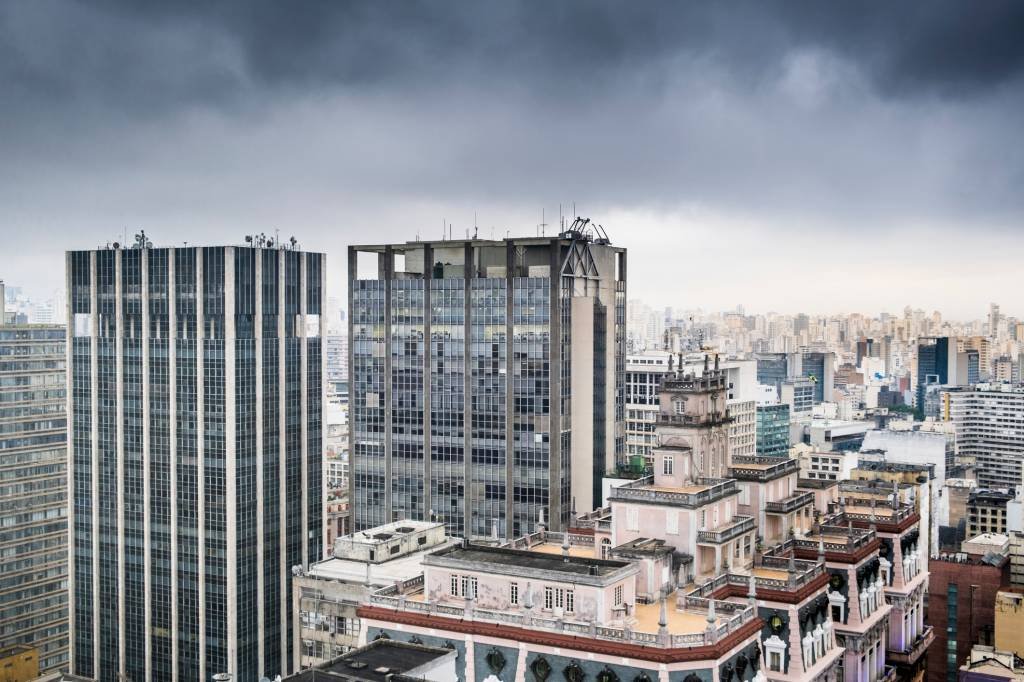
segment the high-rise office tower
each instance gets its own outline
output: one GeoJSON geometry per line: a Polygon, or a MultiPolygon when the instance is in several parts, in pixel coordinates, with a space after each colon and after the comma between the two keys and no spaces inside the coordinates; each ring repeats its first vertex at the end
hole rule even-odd
{"type": "Polygon", "coordinates": [[[67,253],[71,524],[71,668],[74,673],[100,680],[208,680],[223,671],[242,681],[287,672],[294,625],[289,601],[292,568],[321,558],[322,320],[325,257],[253,238],[247,246],[153,248],[142,236],[133,247],[67,253]]]}
{"type": "Polygon", "coordinates": [[[814,404],[833,401],[835,358],[833,352],[811,351],[804,350],[801,354],[801,376],[811,380],[814,384],[814,404]]]}
{"type": "Polygon", "coordinates": [[[986,385],[947,392],[944,396],[948,402],[948,413],[956,429],[956,454],[961,457],[976,459],[978,486],[1013,490],[1022,484],[1022,462],[1024,458],[1024,388],[1007,384],[986,385]]]}
{"type": "Polygon", "coordinates": [[[584,229],[580,221],[556,237],[426,242],[349,247],[350,428],[352,467],[352,495],[356,530],[372,527],[403,517],[444,521],[452,535],[490,535],[494,521],[503,538],[531,532],[542,510],[550,528],[561,529],[574,507],[587,511],[601,504],[600,481],[624,454],[626,252],[584,229]]]}
{"type": "Polygon", "coordinates": [[[756,409],[756,454],[760,456],[774,456],[789,457],[791,431],[790,414],[789,404],[779,403],[774,404],[758,405],[756,409]]]}
{"type": "Polygon", "coordinates": [[[757,383],[776,387],[777,391],[781,388],[781,384],[788,379],[801,376],[801,356],[797,353],[771,352],[755,353],[757,378],[757,383]]]}
{"type": "Polygon", "coordinates": [[[0,650],[19,643],[36,647],[40,671],[66,669],[68,658],[68,634],[67,471],[67,438],[64,327],[53,325],[4,325],[2,312],[2,286],[0,282],[0,650]]]}
{"type": "Polygon", "coordinates": [[[929,384],[947,385],[956,383],[957,342],[955,338],[949,337],[919,337],[917,343],[916,400],[915,407],[923,410],[925,387],[929,384]]]}

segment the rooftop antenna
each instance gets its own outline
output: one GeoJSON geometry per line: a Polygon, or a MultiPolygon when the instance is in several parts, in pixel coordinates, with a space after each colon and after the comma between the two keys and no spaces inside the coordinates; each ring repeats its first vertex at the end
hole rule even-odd
{"type": "Polygon", "coordinates": [[[546,230],[547,224],[545,221],[545,210],[542,206],[542,219],[541,223],[537,226],[540,233],[542,237],[546,235],[546,230]]]}

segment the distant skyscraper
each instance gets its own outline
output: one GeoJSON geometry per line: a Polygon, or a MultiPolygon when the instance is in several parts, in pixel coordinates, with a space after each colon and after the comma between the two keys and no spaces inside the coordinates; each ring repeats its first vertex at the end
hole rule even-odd
{"type": "Polygon", "coordinates": [[[781,384],[786,380],[793,377],[800,376],[800,358],[799,354],[778,352],[776,353],[759,353],[755,354],[757,365],[757,383],[765,385],[774,386],[777,391],[781,388],[781,384]]]}
{"type": "Polygon", "coordinates": [[[601,505],[601,480],[624,454],[626,253],[603,239],[573,228],[556,237],[431,242],[349,247],[350,336],[350,403],[353,504],[357,531],[404,517],[444,521],[452,535],[487,536],[495,519],[504,538],[532,531],[542,509],[553,530],[568,522],[573,504],[581,511],[601,505]],[[364,257],[374,260],[369,273],[359,268],[364,257]]]}
{"type": "Polygon", "coordinates": [[[988,322],[989,328],[989,337],[993,339],[998,339],[1002,317],[1000,313],[1000,305],[991,302],[988,322]]]}
{"type": "Polygon", "coordinates": [[[830,352],[806,351],[801,354],[801,375],[814,383],[814,404],[833,401],[834,377],[834,354],[830,352]]]}
{"type": "Polygon", "coordinates": [[[327,335],[325,342],[325,371],[328,393],[336,393],[340,391],[345,391],[344,387],[348,379],[348,336],[344,334],[327,335]]]}
{"type": "Polygon", "coordinates": [[[65,363],[65,328],[54,325],[4,325],[0,318],[0,650],[17,643],[36,647],[41,672],[66,669],[68,657],[67,438],[65,363]]]}
{"type": "Polygon", "coordinates": [[[956,374],[955,370],[957,351],[956,339],[948,337],[920,337],[917,343],[916,407],[923,410],[925,386],[932,384],[946,385],[955,380],[956,374]]]}
{"type": "Polygon", "coordinates": [[[120,680],[207,680],[224,671],[240,682],[287,671],[292,643],[291,569],[321,557],[322,341],[323,254],[264,247],[153,248],[142,238],[135,248],[68,252],[70,430],[73,548],[71,554],[71,671],[104,682],[120,680]]]}

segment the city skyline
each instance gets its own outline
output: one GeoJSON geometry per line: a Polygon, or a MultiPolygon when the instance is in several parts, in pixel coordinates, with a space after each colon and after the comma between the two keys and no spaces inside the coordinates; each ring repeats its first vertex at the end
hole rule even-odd
{"type": "Polygon", "coordinates": [[[1024,680],[1024,221],[1024,1],[843,3],[797,0],[623,3],[619,0],[185,3],[0,1],[0,669],[4,682],[919,682],[1024,680]]]}

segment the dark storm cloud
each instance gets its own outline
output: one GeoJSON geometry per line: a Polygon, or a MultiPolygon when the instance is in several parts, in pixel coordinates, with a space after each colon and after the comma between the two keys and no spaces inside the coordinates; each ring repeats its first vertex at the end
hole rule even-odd
{"type": "MultiPolygon", "coordinates": [[[[886,2],[639,2],[605,1],[399,2],[54,2],[38,0],[0,3],[0,227],[25,240],[37,230],[130,224],[169,230],[187,224],[201,238],[216,226],[300,224],[343,242],[368,239],[356,226],[377,224],[372,240],[409,237],[411,215],[431,224],[457,213],[468,222],[476,209],[503,225],[534,225],[539,208],[577,201],[591,214],[634,211],[667,216],[693,209],[710,218],[758,225],[757,240],[785,230],[818,239],[853,234],[877,237],[936,227],[952,234],[996,234],[1019,229],[1023,213],[1024,3],[1017,0],[886,2]],[[387,226],[381,206],[401,207],[387,226]]],[[[911,250],[921,241],[909,237],[889,251],[911,250]]]]}
{"type": "Polygon", "coordinates": [[[211,103],[260,87],[300,88],[330,86],[376,87],[465,85],[460,79],[479,79],[579,97],[600,96],[626,78],[651,78],[655,86],[679,59],[702,59],[742,83],[754,83],[771,74],[786,55],[800,49],[819,49],[848,59],[887,97],[899,98],[928,93],[960,98],[1019,80],[1024,66],[1024,4],[1013,0],[973,2],[938,0],[923,3],[767,2],[728,3],[624,2],[369,2],[139,3],[135,2],[63,3],[8,3],[0,12],[0,72],[5,90],[61,104],[64,98],[98,98],[113,106],[156,110],[196,102],[211,103]]]}

